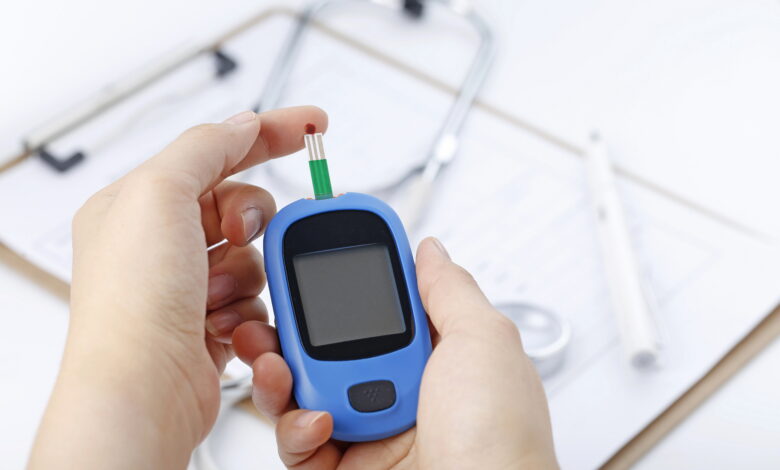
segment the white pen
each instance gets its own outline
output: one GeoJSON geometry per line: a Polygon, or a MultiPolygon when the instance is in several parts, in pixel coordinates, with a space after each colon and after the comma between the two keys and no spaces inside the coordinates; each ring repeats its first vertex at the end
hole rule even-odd
{"type": "Polygon", "coordinates": [[[617,190],[613,169],[604,143],[598,134],[594,133],[591,137],[585,156],[587,175],[596,221],[597,229],[612,308],[616,317],[622,343],[631,364],[639,369],[655,366],[658,362],[660,347],[659,335],[631,239],[625,219],[624,212],[617,190]]]}

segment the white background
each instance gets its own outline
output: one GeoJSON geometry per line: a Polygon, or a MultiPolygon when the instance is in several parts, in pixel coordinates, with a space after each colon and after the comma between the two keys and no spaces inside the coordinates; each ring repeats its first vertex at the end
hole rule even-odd
{"type": "MultiPolygon", "coordinates": [[[[780,235],[780,218],[775,216],[780,190],[775,183],[780,157],[780,134],[775,130],[780,116],[780,5],[776,1],[496,1],[479,2],[496,18],[502,47],[484,99],[574,143],[598,123],[615,144],[619,164],[759,231],[780,235]]],[[[54,113],[158,55],[225,26],[262,7],[262,2],[232,0],[220,2],[143,0],[118,2],[36,0],[4,3],[0,8],[0,56],[5,60],[0,80],[0,157],[17,149],[20,135],[54,113]]],[[[780,345],[776,342],[644,459],[639,468],[777,468],[780,457],[780,411],[776,401],[780,388],[775,366],[780,360],[780,345]]],[[[21,468],[56,371],[67,322],[64,303],[0,265],[0,349],[0,468],[21,468]]],[[[458,61],[432,68],[444,80],[456,84],[458,75],[448,72],[458,61]]],[[[259,46],[257,55],[270,57],[275,53],[259,46]]]]}

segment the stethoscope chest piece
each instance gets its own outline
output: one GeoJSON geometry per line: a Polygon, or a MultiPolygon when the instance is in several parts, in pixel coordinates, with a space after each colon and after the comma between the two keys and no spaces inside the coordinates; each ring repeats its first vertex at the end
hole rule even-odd
{"type": "Polygon", "coordinates": [[[496,303],[496,308],[513,321],[519,329],[525,351],[536,367],[541,377],[547,377],[558,371],[565,361],[565,351],[571,340],[571,327],[568,320],[548,310],[529,303],[510,302],[496,303]]]}

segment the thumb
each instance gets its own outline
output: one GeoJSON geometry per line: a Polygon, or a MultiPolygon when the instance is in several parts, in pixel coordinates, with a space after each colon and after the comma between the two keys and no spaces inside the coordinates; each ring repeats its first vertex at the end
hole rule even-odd
{"type": "Polygon", "coordinates": [[[258,137],[261,125],[261,121],[258,115],[251,111],[246,111],[230,118],[219,124],[203,124],[190,128],[161,152],[143,164],[133,172],[145,173],[149,172],[160,175],[177,175],[176,180],[186,185],[187,194],[193,201],[231,174],[233,168],[246,156],[258,137]]]}
{"type": "Polygon", "coordinates": [[[421,242],[417,251],[416,269],[421,300],[435,328],[443,337],[458,331],[470,332],[479,331],[489,332],[496,328],[504,329],[508,327],[516,329],[510,320],[499,313],[489,302],[470,273],[452,261],[440,241],[430,236],[421,242]]]}
{"type": "Polygon", "coordinates": [[[327,116],[321,109],[311,106],[299,106],[268,111],[258,115],[250,111],[238,114],[219,124],[204,124],[189,129],[162,151],[130,173],[128,177],[134,174],[155,175],[154,181],[160,181],[162,176],[174,176],[177,183],[182,183],[187,197],[193,201],[211,189],[227,177],[239,171],[273,158],[292,153],[303,147],[303,137],[305,127],[312,126],[323,132],[327,127],[327,116]]]}

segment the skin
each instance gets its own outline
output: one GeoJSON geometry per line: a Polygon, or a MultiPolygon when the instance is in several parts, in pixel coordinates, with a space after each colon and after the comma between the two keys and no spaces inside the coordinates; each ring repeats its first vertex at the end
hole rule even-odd
{"type": "Polygon", "coordinates": [[[276,423],[281,459],[294,469],[488,468],[556,468],[546,401],[538,376],[524,353],[516,327],[491,306],[469,274],[452,262],[437,239],[425,239],[418,249],[417,264],[420,292],[431,322],[435,348],[424,373],[416,428],[383,441],[351,445],[330,440],[333,419],[325,412],[298,409],[291,398],[292,375],[279,354],[279,343],[263,303],[257,297],[265,285],[261,255],[249,243],[261,233],[276,210],[272,196],[259,187],[224,180],[240,170],[301,149],[304,126],[313,123],[320,132],[327,128],[327,115],[316,107],[295,107],[259,114],[244,112],[219,124],[200,125],[185,132],[169,146],[118,181],[98,192],[80,209],[73,222],[74,266],[71,294],[71,320],[60,372],[28,463],[31,469],[65,468],[94,469],[185,468],[194,448],[212,428],[219,408],[219,375],[236,352],[254,371],[254,403],[276,423]],[[226,243],[210,251],[206,248],[224,239],[226,243]]]}

